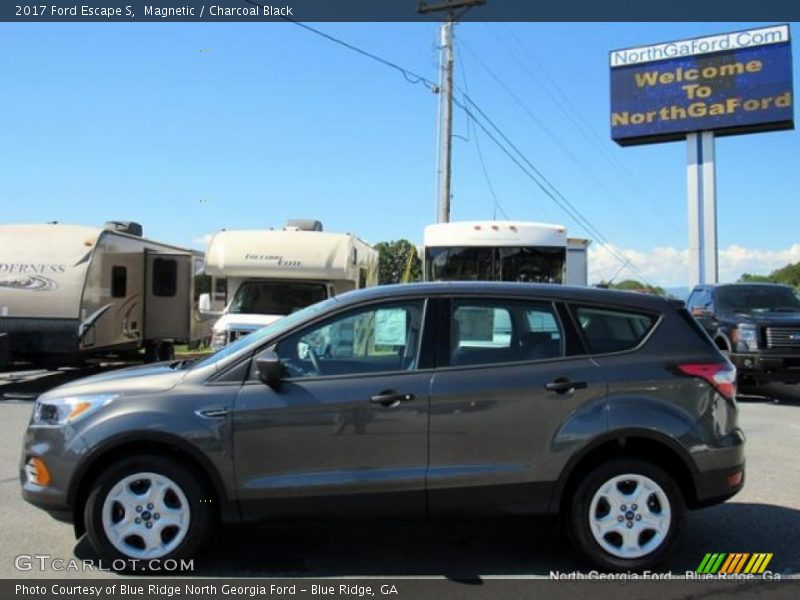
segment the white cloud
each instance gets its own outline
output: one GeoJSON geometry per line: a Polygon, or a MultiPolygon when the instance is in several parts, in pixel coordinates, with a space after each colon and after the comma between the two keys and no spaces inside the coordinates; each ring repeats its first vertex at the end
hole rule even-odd
{"type": "MultiPolygon", "coordinates": [[[[684,286],[688,285],[688,250],[671,247],[659,247],[646,251],[623,249],[613,245],[609,248],[596,243],[589,248],[589,283],[594,283],[614,277],[615,282],[625,279],[646,279],[662,287],[684,286]],[[622,269],[622,262],[614,254],[623,257],[631,263],[622,269]]],[[[800,244],[794,244],[790,248],[782,250],[762,250],[749,248],[739,245],[733,245],[719,250],[720,282],[736,281],[742,273],[765,274],[791,263],[800,262],[800,244]]]]}

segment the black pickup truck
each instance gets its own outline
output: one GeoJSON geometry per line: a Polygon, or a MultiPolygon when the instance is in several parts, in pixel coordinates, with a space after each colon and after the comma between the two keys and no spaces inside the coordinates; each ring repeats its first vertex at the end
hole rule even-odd
{"type": "Polygon", "coordinates": [[[694,287],[687,301],[688,309],[735,365],[739,374],[739,382],[743,384],[757,384],[771,382],[800,383],[800,298],[792,287],[778,284],[748,283],[736,284],[702,285],[694,287]]]}

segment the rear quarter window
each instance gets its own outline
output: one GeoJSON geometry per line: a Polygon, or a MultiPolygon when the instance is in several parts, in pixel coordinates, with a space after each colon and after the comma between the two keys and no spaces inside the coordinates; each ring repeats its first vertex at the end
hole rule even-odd
{"type": "Polygon", "coordinates": [[[618,309],[579,306],[573,308],[578,325],[585,339],[590,353],[597,354],[618,352],[633,349],[643,341],[658,320],[654,315],[618,309]]]}

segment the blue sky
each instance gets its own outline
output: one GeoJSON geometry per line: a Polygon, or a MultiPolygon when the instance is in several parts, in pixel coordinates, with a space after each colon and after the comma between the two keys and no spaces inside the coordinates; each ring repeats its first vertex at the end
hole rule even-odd
{"type": "MultiPolygon", "coordinates": [[[[109,219],[140,221],[151,238],[202,248],[202,238],[217,229],[281,227],[288,218],[318,218],[328,231],[351,231],[372,242],[404,237],[420,243],[424,226],[435,220],[437,97],[423,86],[409,84],[400,74],[290,24],[263,23],[203,24],[16,24],[0,23],[0,72],[4,92],[0,97],[0,197],[4,223],[57,221],[98,225],[109,219]]],[[[686,211],[685,142],[620,148],[609,137],[608,50],[759,26],[770,23],[490,23],[465,23],[457,26],[457,82],[576,207],[653,281],[666,285],[685,285],[686,211]]],[[[800,258],[797,201],[800,197],[800,133],[791,131],[722,138],[717,142],[719,230],[723,279],[736,277],[743,270],[762,272],[800,258]]],[[[587,235],[456,109],[452,213],[453,220],[493,218],[493,203],[478,157],[476,137],[502,208],[511,219],[564,223],[573,235],[587,235]]],[[[322,23],[314,26],[434,80],[438,79],[437,26],[432,24],[378,23],[322,23]]],[[[612,276],[619,265],[596,247],[591,267],[593,278],[612,276]]],[[[800,61],[794,48],[795,80],[800,61]]]]}

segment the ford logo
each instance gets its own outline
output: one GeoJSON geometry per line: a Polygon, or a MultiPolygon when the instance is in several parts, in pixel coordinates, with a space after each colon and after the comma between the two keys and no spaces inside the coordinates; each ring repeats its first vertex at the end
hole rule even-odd
{"type": "Polygon", "coordinates": [[[800,332],[794,332],[796,333],[791,333],[789,336],[789,340],[794,341],[800,341],[800,332]]]}

